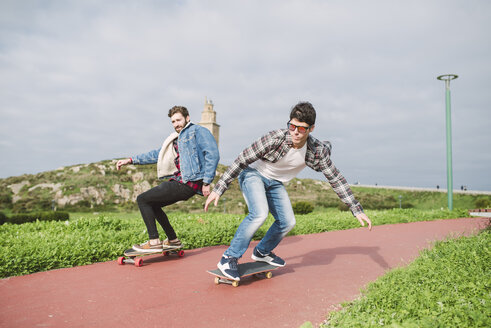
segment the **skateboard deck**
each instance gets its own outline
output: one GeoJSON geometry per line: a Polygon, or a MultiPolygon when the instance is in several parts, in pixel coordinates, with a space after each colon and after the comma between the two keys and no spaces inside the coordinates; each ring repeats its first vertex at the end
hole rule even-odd
{"type": "Polygon", "coordinates": [[[164,256],[175,255],[179,257],[184,257],[184,250],[182,250],[182,247],[178,248],[172,247],[165,247],[161,250],[143,251],[137,251],[132,248],[128,249],[123,252],[124,256],[118,258],[118,264],[123,265],[127,263],[131,263],[140,268],[143,264],[143,256],[159,254],[163,254],[164,256]]]}
{"type": "MultiPolygon", "coordinates": [[[[245,277],[254,275],[259,278],[263,278],[264,277],[268,279],[272,278],[273,275],[271,271],[275,270],[279,268],[278,266],[274,266],[264,262],[245,262],[247,263],[238,264],[238,269],[241,279],[245,277]]],[[[217,285],[221,283],[230,284],[235,287],[239,286],[239,282],[227,277],[217,268],[213,270],[207,270],[207,272],[215,276],[214,281],[217,285]]]]}

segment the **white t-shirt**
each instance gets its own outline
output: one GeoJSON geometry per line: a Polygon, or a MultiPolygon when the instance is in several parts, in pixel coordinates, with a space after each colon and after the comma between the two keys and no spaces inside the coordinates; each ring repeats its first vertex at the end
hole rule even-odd
{"type": "Polygon", "coordinates": [[[292,179],[302,170],[306,167],[305,159],[307,148],[307,143],[300,149],[290,148],[286,155],[279,160],[275,163],[259,160],[251,164],[250,167],[254,168],[265,177],[271,179],[277,180],[282,182],[286,182],[292,179]]]}

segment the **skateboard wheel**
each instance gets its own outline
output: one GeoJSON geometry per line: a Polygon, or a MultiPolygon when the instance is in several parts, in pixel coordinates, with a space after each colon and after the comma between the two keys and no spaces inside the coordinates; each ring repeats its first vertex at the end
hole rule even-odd
{"type": "Polygon", "coordinates": [[[119,263],[117,264],[124,265],[125,264],[124,259],[126,258],[123,257],[119,257],[117,261],[119,263]]]}
{"type": "Polygon", "coordinates": [[[237,281],[233,281],[232,284],[233,287],[238,287],[239,286],[239,282],[237,281]]]}
{"type": "Polygon", "coordinates": [[[266,274],[266,278],[269,279],[271,279],[273,275],[272,272],[267,272],[266,274]]]}
{"type": "Polygon", "coordinates": [[[219,277],[215,277],[214,282],[216,285],[219,285],[220,281],[220,278],[219,277]]]}
{"type": "Polygon", "coordinates": [[[140,267],[142,266],[143,260],[141,257],[136,259],[134,264],[136,265],[134,266],[140,267]]]}
{"type": "Polygon", "coordinates": [[[182,250],[178,251],[177,253],[179,257],[183,257],[184,255],[184,251],[182,250]]]}

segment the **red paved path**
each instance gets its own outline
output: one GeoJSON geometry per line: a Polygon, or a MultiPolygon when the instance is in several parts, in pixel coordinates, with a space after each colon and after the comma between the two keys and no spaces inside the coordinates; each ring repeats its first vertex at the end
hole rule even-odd
{"type": "MultiPolygon", "coordinates": [[[[408,263],[416,257],[421,249],[428,247],[431,241],[444,239],[448,235],[467,235],[485,227],[489,220],[484,218],[461,219],[379,226],[374,227],[371,232],[364,228],[309,235],[286,237],[276,251],[287,261],[287,266],[274,271],[273,279],[257,280],[253,278],[243,281],[238,288],[227,285],[214,285],[212,276],[204,271],[215,266],[226,247],[212,247],[186,251],[185,258],[154,256],[145,258],[147,265],[140,268],[129,265],[120,266],[114,261],[73,268],[56,270],[0,280],[0,327],[299,327],[305,320],[317,324],[323,321],[327,312],[341,302],[356,298],[361,288],[388,270],[408,263]]],[[[251,248],[246,252],[244,260],[250,258],[251,248]]]]}

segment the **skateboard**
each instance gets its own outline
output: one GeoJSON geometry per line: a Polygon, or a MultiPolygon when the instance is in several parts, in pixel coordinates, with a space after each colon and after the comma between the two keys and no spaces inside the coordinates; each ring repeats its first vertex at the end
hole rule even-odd
{"type": "MultiPolygon", "coordinates": [[[[249,276],[254,276],[260,278],[264,278],[270,279],[273,275],[271,271],[275,270],[279,268],[278,266],[274,266],[264,262],[245,262],[247,263],[238,264],[238,268],[239,274],[241,278],[249,276]]],[[[239,287],[239,281],[236,281],[223,275],[223,274],[219,268],[212,270],[207,270],[207,272],[215,276],[214,281],[216,285],[221,283],[230,284],[235,287],[239,287]]]]}
{"type": "Polygon", "coordinates": [[[128,249],[124,251],[124,256],[118,258],[118,264],[123,265],[127,263],[131,263],[140,268],[143,264],[143,256],[159,254],[163,254],[164,256],[168,256],[172,254],[180,257],[184,257],[184,250],[182,250],[182,247],[178,248],[172,247],[168,247],[158,251],[152,250],[154,251],[137,251],[132,248],[128,249]]]}

